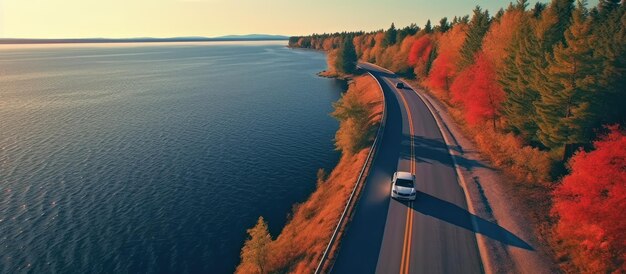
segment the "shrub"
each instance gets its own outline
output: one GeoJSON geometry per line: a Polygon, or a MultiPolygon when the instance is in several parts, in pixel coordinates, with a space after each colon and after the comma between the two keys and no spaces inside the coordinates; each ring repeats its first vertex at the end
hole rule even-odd
{"type": "MultiPolygon", "coordinates": [[[[348,154],[353,154],[366,147],[370,144],[374,137],[376,128],[372,126],[371,121],[372,111],[364,101],[360,98],[363,88],[371,88],[371,85],[367,86],[357,82],[353,82],[349,88],[348,92],[344,94],[340,100],[333,104],[335,109],[331,115],[340,121],[340,127],[335,136],[336,148],[348,154]]],[[[360,79],[366,79],[361,77],[360,79]]]]}
{"type": "Polygon", "coordinates": [[[471,129],[475,141],[480,151],[484,153],[495,166],[503,169],[515,177],[516,180],[529,183],[548,183],[550,179],[550,172],[553,162],[550,156],[547,152],[525,145],[520,138],[510,133],[501,133],[495,132],[488,126],[483,124],[471,129]]]}
{"type": "Polygon", "coordinates": [[[573,263],[581,272],[592,273],[626,273],[626,219],[623,212],[626,207],[626,132],[615,127],[611,127],[611,132],[594,143],[595,150],[588,152],[580,151],[570,159],[569,166],[571,173],[563,178],[562,182],[553,193],[554,204],[553,213],[560,218],[555,231],[563,240],[563,244],[569,252],[573,263]]]}

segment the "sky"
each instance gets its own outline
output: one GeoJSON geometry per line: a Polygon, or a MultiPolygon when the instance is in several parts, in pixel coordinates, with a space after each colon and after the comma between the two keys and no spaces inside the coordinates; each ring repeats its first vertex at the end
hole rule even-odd
{"type": "MultiPolygon", "coordinates": [[[[387,28],[393,21],[399,28],[414,23],[423,26],[429,18],[435,24],[443,16],[450,18],[469,14],[477,4],[494,14],[499,8],[508,6],[509,0],[482,0],[478,1],[462,0],[277,0],[0,0],[0,38],[116,38],[202,36],[210,37],[234,34],[250,34],[254,33],[292,35],[304,35],[314,33],[363,30],[370,31],[387,28]]],[[[532,6],[538,1],[529,1],[532,6]]],[[[595,5],[597,0],[589,3],[595,5]]]]}

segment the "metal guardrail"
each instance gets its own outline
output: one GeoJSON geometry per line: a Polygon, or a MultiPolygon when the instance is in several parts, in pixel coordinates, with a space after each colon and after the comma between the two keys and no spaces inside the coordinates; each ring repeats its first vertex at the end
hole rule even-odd
{"type": "Polygon", "coordinates": [[[356,183],[347,201],[341,216],[328,244],[320,259],[320,261],[314,273],[319,274],[323,272],[328,261],[331,251],[333,251],[333,247],[339,238],[338,236],[342,229],[347,224],[348,218],[353,212],[354,206],[356,202],[356,195],[360,186],[369,174],[369,168],[370,168],[382,138],[383,132],[386,122],[386,109],[384,92],[380,83],[376,77],[371,72],[367,71],[368,74],[375,80],[379,87],[381,94],[382,94],[383,112],[377,133],[373,143],[369,151],[364,164],[357,179],[356,183]]]}

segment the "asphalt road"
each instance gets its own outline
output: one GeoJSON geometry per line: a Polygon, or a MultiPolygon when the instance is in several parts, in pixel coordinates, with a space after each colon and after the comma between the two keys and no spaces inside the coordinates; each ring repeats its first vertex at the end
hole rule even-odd
{"type": "Polygon", "coordinates": [[[396,76],[368,64],[360,64],[361,67],[371,72],[381,84],[385,96],[387,111],[387,119],[382,142],[348,229],[342,240],[336,260],[331,270],[332,273],[479,273],[483,271],[472,223],[473,216],[468,212],[464,194],[458,183],[452,160],[434,118],[424,103],[412,89],[396,89],[394,84],[400,81],[396,76]],[[401,202],[390,198],[391,177],[394,171],[410,171],[416,174],[418,195],[416,202],[401,202]]]}

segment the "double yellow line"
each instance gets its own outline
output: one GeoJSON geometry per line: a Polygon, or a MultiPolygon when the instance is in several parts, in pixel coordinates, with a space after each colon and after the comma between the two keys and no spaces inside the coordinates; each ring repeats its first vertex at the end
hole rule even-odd
{"type": "MultiPolygon", "coordinates": [[[[413,201],[409,201],[407,206],[406,221],[405,226],[403,247],[400,274],[405,274],[409,273],[410,260],[411,248],[413,225],[414,214],[412,209],[413,201]]],[[[416,166],[415,168],[414,153],[414,130],[412,116],[407,102],[401,90],[398,93],[402,100],[406,111],[409,124],[410,134],[410,170],[411,174],[415,174],[416,166]]]]}

